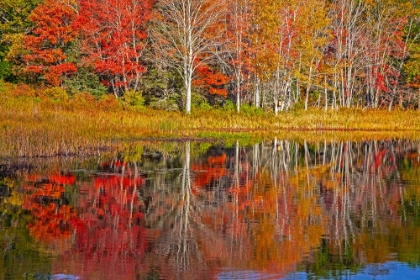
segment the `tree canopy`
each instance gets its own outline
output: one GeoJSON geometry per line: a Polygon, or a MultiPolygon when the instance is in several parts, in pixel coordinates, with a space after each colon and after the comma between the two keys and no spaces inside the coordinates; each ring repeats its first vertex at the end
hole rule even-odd
{"type": "Polygon", "coordinates": [[[107,90],[102,93],[112,93],[119,99],[129,90],[144,96],[147,105],[158,100],[177,100],[178,108],[190,113],[198,96],[210,105],[222,106],[232,101],[239,113],[242,103],[277,112],[296,107],[334,109],[341,107],[392,108],[397,105],[406,108],[420,108],[420,7],[417,1],[396,1],[292,0],[260,1],[252,0],[218,1],[196,0],[181,1],[177,0],[4,0],[0,5],[0,78],[5,81],[60,86],[70,93],[90,87],[100,88],[99,81],[107,90]],[[82,81],[85,85],[75,86],[75,80],[90,76],[89,81],[82,81]]]}

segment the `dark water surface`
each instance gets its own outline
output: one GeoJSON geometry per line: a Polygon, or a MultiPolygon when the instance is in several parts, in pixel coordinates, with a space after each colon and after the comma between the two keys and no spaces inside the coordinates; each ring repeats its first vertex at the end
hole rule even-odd
{"type": "Polygon", "coordinates": [[[140,143],[128,145],[125,150],[95,158],[70,158],[0,159],[0,279],[305,279],[309,278],[400,279],[420,278],[420,142],[405,140],[357,142],[297,142],[286,140],[276,140],[245,146],[235,143],[224,145],[220,144],[185,142],[140,143]]]}

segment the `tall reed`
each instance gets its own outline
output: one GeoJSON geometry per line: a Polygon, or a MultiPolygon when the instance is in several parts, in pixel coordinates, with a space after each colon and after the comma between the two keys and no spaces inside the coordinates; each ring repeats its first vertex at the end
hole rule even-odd
{"type": "Polygon", "coordinates": [[[350,138],[420,138],[420,111],[406,111],[348,110],[332,111],[312,110],[308,111],[298,110],[281,113],[276,116],[268,112],[256,114],[239,114],[221,109],[194,111],[190,116],[183,113],[149,109],[136,110],[124,107],[110,97],[106,100],[96,100],[87,96],[57,102],[43,96],[18,96],[2,93],[0,97],[0,156],[24,156],[81,155],[99,153],[103,149],[110,149],[116,145],[118,141],[148,139],[191,138],[195,139],[210,138],[303,138],[324,137],[345,139],[350,138]]]}

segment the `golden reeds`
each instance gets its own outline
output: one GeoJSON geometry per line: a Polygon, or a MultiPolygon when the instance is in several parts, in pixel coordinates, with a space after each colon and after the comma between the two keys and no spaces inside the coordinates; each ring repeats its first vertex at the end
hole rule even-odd
{"type": "Polygon", "coordinates": [[[314,109],[308,111],[298,110],[281,113],[276,116],[269,112],[256,115],[238,114],[220,109],[201,111],[194,111],[190,116],[180,112],[171,112],[151,109],[137,110],[122,107],[118,103],[107,100],[106,104],[90,99],[76,102],[74,98],[64,102],[54,102],[46,98],[7,95],[3,93],[0,97],[0,156],[25,156],[82,155],[98,153],[102,149],[109,149],[116,145],[116,141],[151,139],[180,138],[201,139],[205,138],[242,139],[280,138],[309,139],[342,139],[420,138],[420,111],[414,111],[356,110],[358,109],[331,111],[326,112],[314,109]]]}

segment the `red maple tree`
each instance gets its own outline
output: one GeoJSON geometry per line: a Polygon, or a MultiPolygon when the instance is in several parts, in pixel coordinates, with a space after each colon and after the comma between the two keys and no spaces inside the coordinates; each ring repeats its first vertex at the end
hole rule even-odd
{"type": "Polygon", "coordinates": [[[26,71],[37,76],[43,76],[48,83],[55,86],[59,86],[65,76],[71,75],[77,71],[75,64],[68,61],[66,51],[74,40],[78,33],[73,24],[76,14],[75,10],[63,0],[47,0],[42,4],[38,5],[29,16],[29,20],[34,24],[30,34],[25,37],[25,46],[29,53],[23,57],[27,65],[26,71]]]}
{"type": "Polygon", "coordinates": [[[152,0],[79,0],[79,14],[76,23],[82,34],[82,48],[85,52],[86,62],[93,67],[100,76],[103,83],[113,89],[114,93],[117,97],[122,94],[128,89],[137,90],[139,85],[141,75],[147,70],[142,64],[142,56],[144,49],[147,36],[145,25],[149,20],[151,16],[152,0]]]}
{"type": "Polygon", "coordinates": [[[207,89],[210,94],[215,95],[219,95],[225,97],[227,97],[228,92],[224,86],[231,80],[228,76],[224,74],[219,71],[212,69],[208,65],[203,65],[196,68],[198,78],[192,83],[196,86],[207,89]]]}

